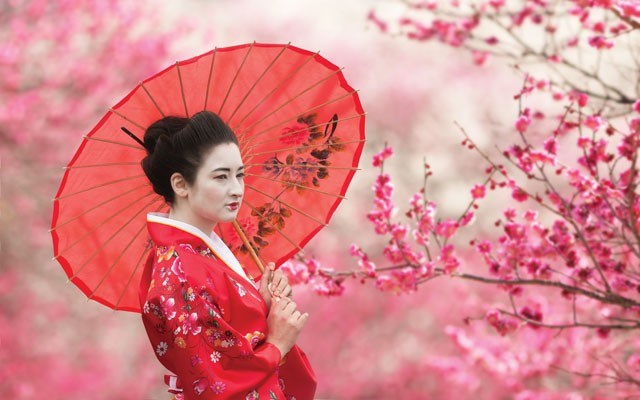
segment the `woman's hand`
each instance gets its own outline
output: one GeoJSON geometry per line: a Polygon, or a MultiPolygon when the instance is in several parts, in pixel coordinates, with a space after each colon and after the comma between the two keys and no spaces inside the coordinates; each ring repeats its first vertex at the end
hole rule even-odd
{"type": "Polygon", "coordinates": [[[272,301],[267,321],[269,333],[266,341],[278,347],[281,353],[281,357],[284,357],[295,344],[300,333],[307,321],[309,316],[308,313],[302,313],[297,309],[297,305],[286,296],[279,301],[272,301]]]}
{"type": "Polygon", "coordinates": [[[268,308],[271,308],[272,299],[276,298],[276,301],[286,297],[291,297],[292,291],[287,278],[281,270],[275,271],[275,264],[271,262],[267,264],[267,265],[260,281],[260,286],[259,291],[266,303],[268,308]]]}

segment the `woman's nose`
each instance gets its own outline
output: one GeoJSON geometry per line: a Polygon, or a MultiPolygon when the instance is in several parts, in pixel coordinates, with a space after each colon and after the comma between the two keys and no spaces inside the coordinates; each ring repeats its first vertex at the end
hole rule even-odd
{"type": "Polygon", "coordinates": [[[230,195],[239,197],[243,195],[244,189],[244,185],[242,181],[236,178],[234,181],[230,191],[230,195]]]}

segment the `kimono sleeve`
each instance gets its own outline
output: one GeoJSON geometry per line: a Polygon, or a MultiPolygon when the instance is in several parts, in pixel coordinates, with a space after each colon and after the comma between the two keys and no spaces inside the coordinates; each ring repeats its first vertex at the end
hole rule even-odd
{"type": "Polygon", "coordinates": [[[209,277],[206,282],[194,282],[187,279],[183,269],[183,260],[174,252],[154,265],[152,279],[143,309],[143,321],[159,362],[178,376],[185,399],[243,398],[250,393],[262,394],[272,399],[284,398],[278,382],[277,368],[281,360],[280,350],[272,344],[263,342],[256,345],[255,338],[234,329],[223,316],[225,312],[224,293],[218,292],[214,277],[209,277]]]}

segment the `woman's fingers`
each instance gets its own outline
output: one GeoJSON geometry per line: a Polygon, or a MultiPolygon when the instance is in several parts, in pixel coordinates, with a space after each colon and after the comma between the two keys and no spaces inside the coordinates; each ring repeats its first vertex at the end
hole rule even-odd
{"type": "Polygon", "coordinates": [[[288,279],[282,272],[281,270],[274,271],[273,277],[271,281],[270,289],[273,295],[281,297],[287,297],[291,292],[291,288],[289,284],[288,279]]]}
{"type": "Polygon", "coordinates": [[[263,288],[267,288],[269,284],[272,279],[273,273],[273,268],[270,267],[274,264],[273,263],[269,263],[263,272],[260,282],[260,287],[263,288]]]}
{"type": "Polygon", "coordinates": [[[279,282],[276,291],[280,296],[286,296],[285,291],[289,288],[288,279],[284,276],[283,275],[279,282]]]}
{"type": "Polygon", "coordinates": [[[285,308],[291,301],[289,298],[276,298],[276,301],[273,302],[271,306],[273,310],[279,311],[283,311],[285,308]]]}
{"type": "Polygon", "coordinates": [[[273,272],[271,281],[270,282],[270,289],[272,293],[276,293],[283,275],[281,270],[278,270],[273,272]]]}
{"type": "Polygon", "coordinates": [[[297,306],[295,302],[291,301],[289,301],[286,305],[283,311],[284,311],[284,313],[288,315],[292,315],[296,310],[297,306]]]}

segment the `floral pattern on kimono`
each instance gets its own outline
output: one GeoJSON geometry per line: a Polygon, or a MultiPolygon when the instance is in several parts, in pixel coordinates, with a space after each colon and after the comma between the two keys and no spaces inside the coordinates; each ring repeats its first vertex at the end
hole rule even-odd
{"type": "Polygon", "coordinates": [[[177,385],[181,388],[176,397],[186,399],[295,399],[299,400],[312,399],[315,392],[316,383],[314,374],[303,352],[296,345],[282,361],[279,349],[267,342],[268,332],[266,321],[268,310],[264,301],[254,285],[223,262],[200,238],[171,225],[149,222],[148,226],[154,245],[146,265],[140,288],[140,300],[143,312],[142,319],[157,358],[163,365],[177,376],[177,385]]]}

